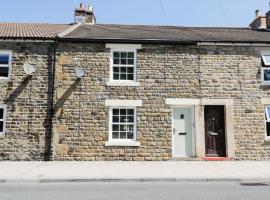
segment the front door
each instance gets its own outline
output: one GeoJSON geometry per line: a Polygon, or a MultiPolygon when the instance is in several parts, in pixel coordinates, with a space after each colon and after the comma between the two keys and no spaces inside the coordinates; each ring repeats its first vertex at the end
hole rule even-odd
{"type": "Polygon", "coordinates": [[[192,108],[174,108],[173,113],[173,117],[174,123],[173,121],[174,126],[173,129],[173,151],[174,157],[189,157],[193,156],[193,127],[192,112],[192,108]]]}
{"type": "Polygon", "coordinates": [[[206,152],[206,156],[211,157],[225,157],[226,155],[225,130],[225,121],[224,114],[225,114],[224,110],[225,110],[224,106],[205,106],[204,112],[205,126],[205,138],[206,152]]]}

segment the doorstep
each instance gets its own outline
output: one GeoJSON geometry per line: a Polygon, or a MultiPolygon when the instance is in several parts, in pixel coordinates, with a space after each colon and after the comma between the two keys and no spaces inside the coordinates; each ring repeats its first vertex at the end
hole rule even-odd
{"type": "Polygon", "coordinates": [[[207,161],[230,161],[231,159],[227,157],[204,157],[204,160],[207,161]]]}

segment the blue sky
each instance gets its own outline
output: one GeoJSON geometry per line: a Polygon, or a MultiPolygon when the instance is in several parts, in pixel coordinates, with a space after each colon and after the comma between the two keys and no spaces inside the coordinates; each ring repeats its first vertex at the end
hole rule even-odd
{"type": "MultiPolygon", "coordinates": [[[[162,0],[163,10],[159,0],[84,0],[85,4],[91,4],[94,8],[95,13],[98,23],[123,24],[143,24],[166,25],[193,26],[219,26],[246,27],[254,18],[256,9],[260,9],[263,13],[269,10],[269,0],[162,0]]],[[[79,4],[80,0],[1,0],[0,15],[0,22],[36,22],[59,23],[69,23],[73,22],[73,10],[75,6],[79,4]]]]}

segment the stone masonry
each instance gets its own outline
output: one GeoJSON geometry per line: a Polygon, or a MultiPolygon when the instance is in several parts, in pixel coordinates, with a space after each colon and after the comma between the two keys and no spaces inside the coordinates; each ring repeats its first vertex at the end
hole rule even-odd
{"type": "MultiPolygon", "coordinates": [[[[78,160],[82,161],[115,160],[172,160],[172,147],[171,136],[172,128],[171,107],[165,104],[165,98],[202,98],[233,99],[234,103],[233,110],[234,116],[232,120],[234,132],[235,160],[270,160],[270,143],[265,140],[264,106],[260,100],[270,95],[270,86],[261,86],[261,77],[260,73],[261,59],[260,51],[270,50],[266,48],[226,46],[167,45],[149,44],[143,44],[137,55],[137,77],[140,87],[126,87],[107,86],[106,83],[109,79],[110,57],[110,50],[106,49],[104,43],[82,43],[60,42],[57,49],[54,108],[55,112],[53,120],[53,160],[78,160]],[[106,99],[143,100],[143,106],[137,108],[137,140],[141,143],[141,147],[106,147],[104,142],[108,141],[109,109],[105,105],[106,99]],[[86,72],[86,76],[81,80],[76,79],[74,69],[76,65],[80,65],[86,72]]],[[[11,81],[0,81],[0,103],[8,105],[6,134],[0,137],[0,160],[44,160],[46,151],[49,145],[49,130],[50,90],[52,78],[53,45],[48,43],[9,43],[0,43],[0,49],[13,50],[11,81]],[[27,76],[23,70],[23,63],[37,64],[37,70],[33,76],[27,76]]]]}
{"type": "Polygon", "coordinates": [[[261,104],[260,99],[269,95],[270,90],[269,86],[262,86],[260,73],[261,59],[260,51],[270,49],[251,47],[220,46],[170,45],[144,44],[138,52],[137,59],[137,79],[140,83],[140,87],[121,87],[105,86],[109,78],[110,54],[104,43],[59,43],[56,71],[56,90],[54,128],[54,139],[53,143],[54,160],[172,160],[172,151],[171,136],[172,128],[171,107],[165,104],[165,98],[225,98],[234,100],[233,112],[234,116],[233,120],[235,160],[270,160],[270,144],[265,139],[264,105],[261,104]],[[141,142],[141,147],[106,147],[104,142],[108,141],[109,111],[105,104],[105,99],[142,100],[144,105],[137,108],[137,140],[141,142]],[[86,72],[86,76],[81,80],[75,80],[74,65],[80,65],[86,72]]]}
{"type": "Polygon", "coordinates": [[[4,104],[7,105],[7,118],[6,131],[5,135],[0,136],[0,160],[44,160],[44,156],[45,148],[48,144],[47,139],[48,130],[50,98],[48,94],[49,88],[49,81],[48,79],[51,75],[50,69],[52,65],[52,59],[53,45],[46,43],[33,43],[29,42],[25,43],[11,42],[0,42],[0,50],[13,50],[11,80],[0,80],[0,104],[4,104]],[[24,71],[23,67],[24,63],[35,64],[37,69],[33,76],[27,76],[24,71]]]}

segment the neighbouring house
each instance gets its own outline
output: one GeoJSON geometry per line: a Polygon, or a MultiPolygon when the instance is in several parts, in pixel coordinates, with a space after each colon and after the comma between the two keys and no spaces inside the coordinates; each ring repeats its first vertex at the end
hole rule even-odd
{"type": "Polygon", "coordinates": [[[180,159],[219,160],[270,160],[270,11],[265,16],[256,11],[256,19],[246,28],[226,28],[130,25],[97,24],[92,7],[85,8],[82,3],[75,11],[75,24],[34,24],[0,23],[0,160],[77,160],[81,161],[116,160],[143,160],[147,161],[180,159]]]}

